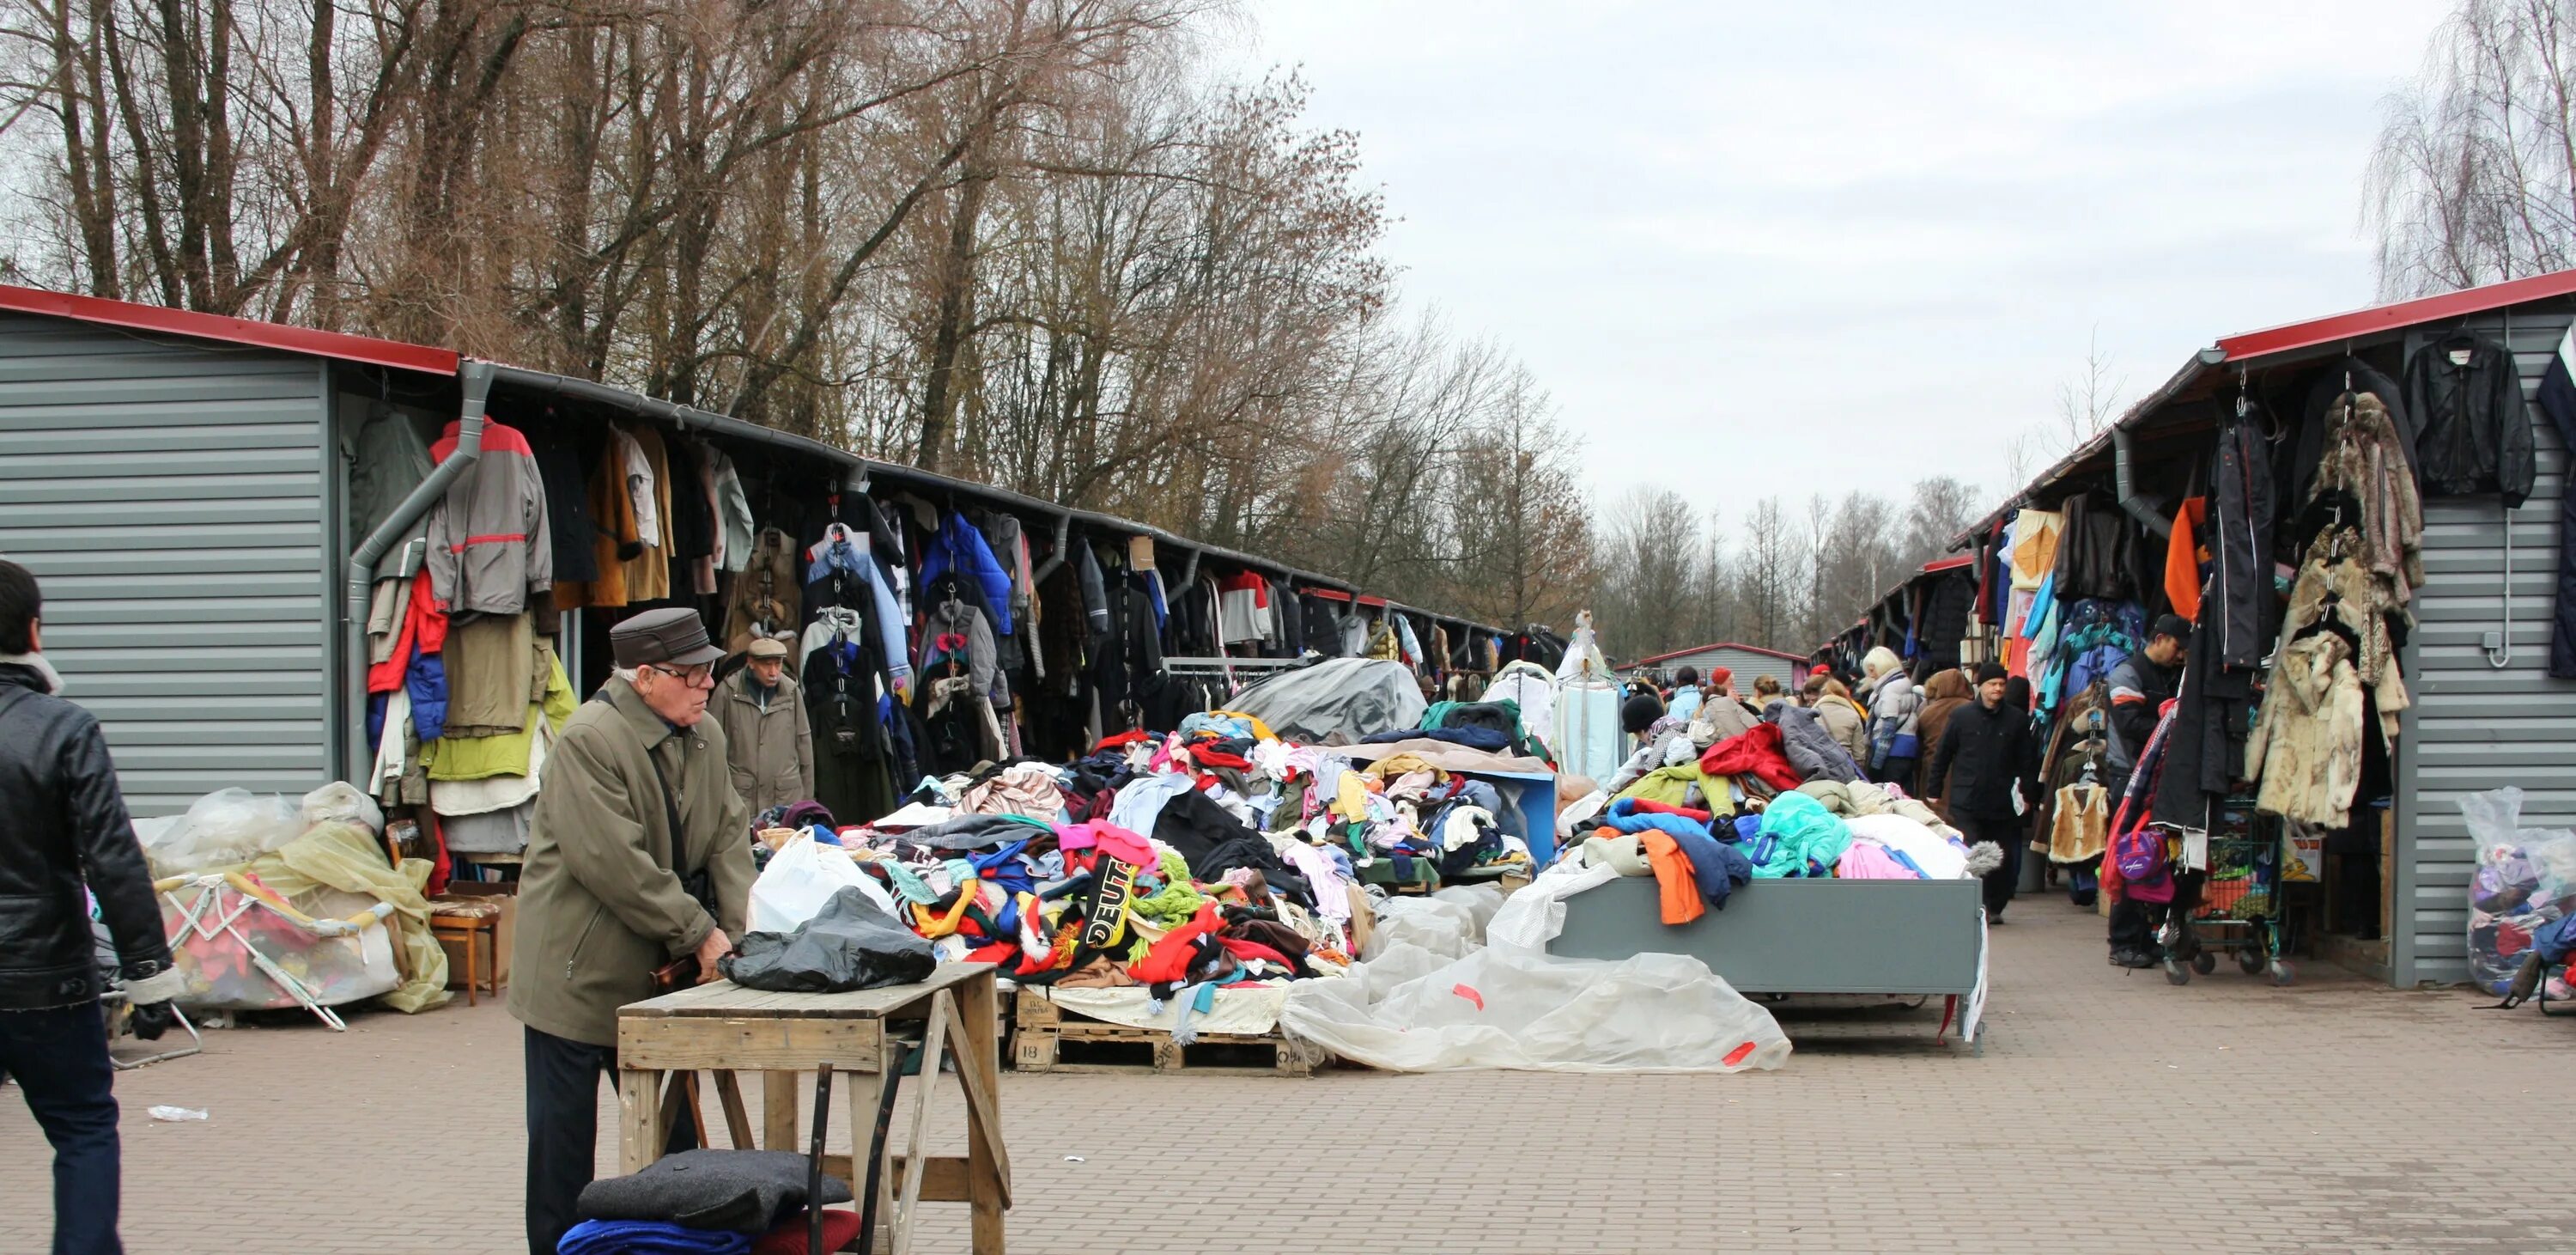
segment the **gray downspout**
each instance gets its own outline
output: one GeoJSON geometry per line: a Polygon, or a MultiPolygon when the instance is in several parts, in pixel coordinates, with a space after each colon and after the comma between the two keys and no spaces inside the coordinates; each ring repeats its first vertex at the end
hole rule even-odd
{"type": "Polygon", "coordinates": [[[1072,518],[1070,513],[1059,512],[1057,516],[1050,555],[1032,574],[1032,584],[1041,583],[1065,564],[1072,518]]]}
{"type": "Polygon", "coordinates": [[[2110,432],[2115,459],[2115,484],[2120,506],[2134,517],[2151,532],[2160,537],[2170,537],[2172,522],[2137,492],[2134,481],[2132,435],[2126,428],[2115,425],[2110,432]]]}
{"type": "Polygon", "coordinates": [[[480,457],[494,367],[488,362],[465,360],[457,369],[463,395],[457,445],[360,544],[347,560],[344,639],[347,728],[347,779],[363,776],[374,756],[365,736],[368,668],[367,629],[376,564],[480,457]]]}

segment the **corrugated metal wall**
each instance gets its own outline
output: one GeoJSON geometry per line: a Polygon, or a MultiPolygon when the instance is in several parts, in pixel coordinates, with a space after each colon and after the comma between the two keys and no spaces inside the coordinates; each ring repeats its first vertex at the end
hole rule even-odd
{"type": "MultiPolygon", "coordinates": [[[[2414,701],[2399,745],[2391,975],[2398,986],[2465,981],[2466,890],[2474,855],[2456,804],[2465,794],[2512,784],[2526,790],[2524,821],[2535,826],[2576,826],[2576,683],[2546,678],[2559,543],[2558,515],[2569,459],[2549,422],[2531,407],[2539,453],[2536,490],[2512,518],[2510,664],[2492,667],[2482,638],[2504,627],[2506,554],[2501,503],[2493,499],[2441,499],[2426,502],[2426,584],[2414,603],[2420,626],[2404,655],[2414,701]]],[[[2510,317],[2510,341],[2529,397],[2569,323],[2569,313],[2525,311],[2510,317]]],[[[2491,314],[2468,321],[2467,330],[2506,344],[2508,319],[2491,314]]],[[[2409,336],[2410,353],[2443,330],[2409,336]]]]}
{"type": "Polygon", "coordinates": [[[316,359],[137,335],[33,316],[0,314],[0,552],[30,568],[43,583],[45,652],[69,682],[66,695],[98,715],[110,741],[130,808],[138,815],[173,814],[204,793],[227,786],[300,794],[328,779],[326,510],[323,364],[316,359]]]}
{"type": "Polygon", "coordinates": [[[1704,675],[1713,665],[1730,669],[1738,693],[1750,696],[1752,679],[1760,675],[1771,675],[1788,688],[1795,685],[1803,669],[1798,662],[1751,651],[1720,648],[1697,651],[1663,660],[1654,665],[1668,677],[1683,665],[1693,666],[1704,675]]]}

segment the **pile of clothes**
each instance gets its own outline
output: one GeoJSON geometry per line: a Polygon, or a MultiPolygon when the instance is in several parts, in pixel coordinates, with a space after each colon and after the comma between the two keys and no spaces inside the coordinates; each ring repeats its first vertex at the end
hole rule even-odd
{"type": "Polygon", "coordinates": [[[1375,894],[1531,871],[1530,850],[1504,820],[1518,817],[1495,784],[1453,767],[1455,754],[1518,763],[1445,743],[1394,742],[1373,760],[1280,739],[1256,717],[1223,710],[1187,715],[1172,734],[1118,733],[1069,765],[1015,759],[920,783],[903,807],[869,824],[837,826],[810,804],[766,817],[764,870],[753,891],[754,915],[776,928],[812,911],[838,883],[858,888],[929,942],[941,960],[991,962],[1021,985],[1062,989],[1145,989],[1158,1015],[1167,1001],[1204,1004],[1206,992],[1345,972],[1368,934],[1375,894]]]}
{"type": "Polygon", "coordinates": [[[1778,758],[1779,727],[1767,723],[1722,744],[1732,748],[1722,757],[1713,746],[1708,756],[1743,776],[1709,770],[1706,761],[1651,772],[1613,799],[1598,793],[1569,805],[1564,814],[1570,828],[1591,830],[1579,849],[1585,864],[1658,879],[1662,922],[1679,926],[1724,906],[1733,889],[1757,878],[1936,879],[1976,878],[2000,865],[2003,851],[1987,842],[1971,848],[1927,807],[1892,787],[1827,777],[1800,783],[1778,758]],[[1648,795],[1679,789],[1679,800],[1648,795]],[[1784,779],[1791,788],[1770,787],[1784,779]]]}

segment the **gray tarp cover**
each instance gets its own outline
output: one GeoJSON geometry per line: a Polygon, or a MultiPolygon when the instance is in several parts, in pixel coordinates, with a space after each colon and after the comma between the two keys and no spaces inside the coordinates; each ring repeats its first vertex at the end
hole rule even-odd
{"type": "Polygon", "coordinates": [[[1226,708],[1259,717],[1284,739],[1309,743],[1347,743],[1377,732],[1416,727],[1427,708],[1413,673],[1401,663],[1380,659],[1333,659],[1267,678],[1237,694],[1226,708]]]}

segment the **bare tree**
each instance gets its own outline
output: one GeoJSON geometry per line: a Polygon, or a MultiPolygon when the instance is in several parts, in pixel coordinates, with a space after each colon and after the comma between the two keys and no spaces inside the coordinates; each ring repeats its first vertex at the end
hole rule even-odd
{"type": "Polygon", "coordinates": [[[2563,0],[2463,0],[2436,32],[2419,75],[2407,88],[2390,97],[2368,171],[2366,221],[2377,236],[2378,286],[2391,299],[2464,288],[2576,265],[2576,5],[2563,0]]]}
{"type": "Polygon", "coordinates": [[[1953,477],[1938,476],[1919,481],[1913,486],[1906,516],[1903,561],[1914,566],[1946,553],[1953,539],[1978,517],[1977,498],[1972,487],[1953,477]]]}
{"type": "Polygon", "coordinates": [[[2079,375],[2060,384],[2057,395],[2058,443],[2061,454],[2074,451],[2105,429],[2117,415],[2126,376],[2112,377],[2112,359],[2100,346],[2097,326],[2088,336],[2087,351],[2079,375]]]}

